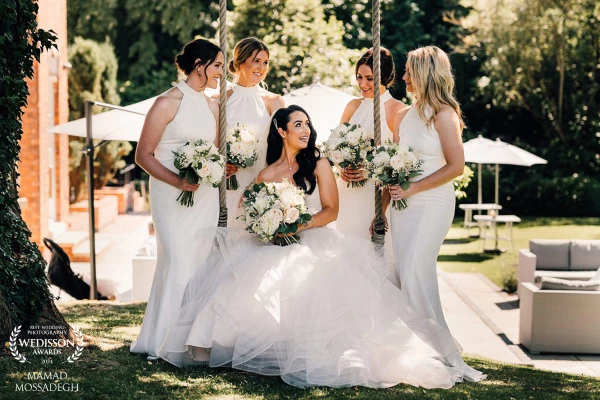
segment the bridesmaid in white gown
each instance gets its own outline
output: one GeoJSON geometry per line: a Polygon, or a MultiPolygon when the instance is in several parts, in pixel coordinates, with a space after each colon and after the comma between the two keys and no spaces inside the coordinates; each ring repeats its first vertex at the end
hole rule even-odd
{"type": "Polygon", "coordinates": [[[181,305],[182,295],[190,277],[197,269],[199,260],[206,256],[210,248],[193,240],[200,230],[217,226],[219,209],[218,189],[189,183],[183,178],[178,177],[174,162],[173,151],[190,140],[202,139],[219,145],[218,126],[218,103],[204,94],[204,88],[216,88],[223,75],[224,58],[219,47],[204,39],[198,39],[187,44],[182,53],[176,57],[177,66],[188,76],[185,80],[181,80],[178,85],[159,96],[147,115],[136,152],[136,161],[150,176],[150,192],[152,216],[157,236],[157,267],[139,338],[131,344],[130,352],[148,354],[150,358],[155,358],[163,340],[181,305]],[[176,200],[182,190],[194,192],[194,206],[188,207],[182,205],[176,200]]]}
{"type": "MultiPolygon", "coordinates": [[[[462,174],[464,166],[464,154],[461,134],[464,127],[460,106],[453,95],[454,81],[448,56],[439,47],[427,46],[409,52],[403,79],[409,92],[414,94],[414,105],[398,113],[395,123],[395,140],[414,149],[424,161],[422,174],[414,178],[409,188],[405,190],[398,186],[390,186],[389,193],[393,199],[407,198],[408,206],[405,210],[392,210],[391,227],[394,243],[394,253],[395,263],[402,290],[408,297],[411,304],[421,315],[435,320],[442,326],[447,327],[440,300],[436,269],[437,256],[454,217],[455,198],[452,179],[462,174]]],[[[385,196],[384,207],[389,203],[389,196],[385,196]]]]}
{"type": "Polygon", "coordinates": [[[286,178],[306,191],[306,203],[313,213],[312,219],[299,229],[300,243],[282,247],[260,242],[255,236],[238,228],[217,228],[216,242],[213,231],[198,234],[197,240],[202,242],[205,235],[215,244],[207,260],[201,264],[186,288],[182,307],[167,335],[159,352],[160,357],[177,366],[190,366],[208,362],[211,367],[226,366],[259,374],[280,376],[287,383],[298,387],[317,386],[341,387],[359,385],[381,388],[403,383],[430,388],[449,388],[463,379],[479,380],[485,377],[462,362],[457,345],[447,330],[432,320],[416,314],[394,282],[392,268],[384,254],[369,241],[325,227],[337,217],[338,199],[335,179],[327,161],[321,158],[315,146],[316,134],[305,111],[295,105],[276,111],[270,129],[267,159],[269,166],[260,173],[257,180],[279,182],[286,178]]]}
{"type": "MultiPolygon", "coordinates": [[[[366,239],[371,239],[370,228],[375,211],[375,187],[373,181],[368,179],[363,187],[348,187],[348,182],[355,181],[361,181],[365,179],[364,170],[356,170],[348,168],[342,170],[338,182],[338,188],[340,200],[339,216],[335,226],[339,231],[366,239]]],[[[363,98],[350,101],[344,111],[340,123],[359,124],[366,129],[372,132],[374,128],[373,111],[373,93],[374,89],[373,74],[373,50],[369,49],[359,60],[356,65],[356,79],[363,98]]],[[[379,89],[381,94],[381,137],[382,143],[393,138],[392,130],[395,113],[406,107],[402,102],[393,98],[388,89],[395,82],[395,69],[392,53],[388,50],[381,47],[381,80],[382,84],[379,89]]],[[[386,246],[391,252],[391,240],[389,232],[386,236],[386,246]]]]}
{"type": "Polygon", "coordinates": [[[258,136],[259,144],[258,159],[253,166],[238,170],[234,165],[228,164],[228,175],[235,173],[239,184],[239,190],[227,190],[228,226],[243,227],[243,223],[238,218],[240,210],[238,206],[246,186],[256,179],[257,175],[265,166],[268,129],[271,115],[278,109],[284,106],[283,98],[260,87],[260,83],[265,79],[269,69],[269,60],[270,54],[266,45],[257,38],[249,37],[238,42],[234,48],[233,57],[228,66],[229,72],[235,76],[235,82],[232,88],[228,91],[227,112],[227,122],[230,127],[238,123],[246,124],[249,130],[258,136]]]}

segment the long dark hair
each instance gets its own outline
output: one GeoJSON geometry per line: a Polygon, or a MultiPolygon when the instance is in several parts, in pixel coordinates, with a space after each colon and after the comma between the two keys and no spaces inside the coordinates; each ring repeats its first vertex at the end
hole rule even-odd
{"type": "Polygon", "coordinates": [[[287,130],[287,126],[290,120],[290,114],[298,111],[303,113],[308,117],[309,121],[310,134],[309,138],[308,145],[305,149],[300,150],[296,157],[299,167],[297,172],[293,176],[296,185],[302,189],[308,194],[312,194],[316,186],[316,178],[315,171],[317,162],[321,157],[321,152],[316,146],[316,140],[317,134],[314,128],[307,112],[302,108],[296,105],[291,106],[277,110],[274,114],[271,121],[267,143],[268,143],[266,160],[268,165],[270,165],[277,161],[281,156],[283,147],[283,140],[278,131],[278,127],[287,130]]]}

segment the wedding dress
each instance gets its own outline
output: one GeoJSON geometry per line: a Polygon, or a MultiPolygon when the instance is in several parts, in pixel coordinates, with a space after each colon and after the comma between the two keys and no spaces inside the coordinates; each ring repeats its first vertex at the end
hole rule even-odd
{"type": "MultiPolygon", "coordinates": [[[[219,209],[218,189],[202,185],[194,194],[194,207],[185,207],[176,200],[182,191],[166,183],[150,177],[150,192],[152,219],[155,226],[157,243],[157,265],[140,335],[132,344],[130,350],[135,353],[145,353],[155,357],[162,342],[181,305],[183,293],[190,277],[197,271],[198,264],[210,249],[210,243],[196,243],[195,238],[197,233],[204,229],[217,226],[219,209]]],[[[176,87],[184,94],[180,106],[174,118],[166,127],[155,152],[156,159],[167,168],[176,173],[173,151],[190,140],[202,139],[210,142],[214,141],[216,133],[216,122],[203,92],[197,92],[191,88],[182,79],[176,87]]]]}
{"type": "MultiPolygon", "coordinates": [[[[298,387],[319,386],[341,387],[358,385],[381,388],[403,383],[429,388],[449,388],[462,379],[468,367],[462,362],[458,347],[448,331],[431,320],[416,315],[394,282],[392,263],[371,242],[324,227],[300,231],[300,243],[282,247],[260,242],[255,236],[237,228],[217,228],[217,239],[205,266],[201,266],[186,288],[182,307],[159,352],[160,357],[177,366],[191,366],[207,361],[211,367],[226,366],[259,374],[280,376],[287,383],[298,387]]],[[[308,208],[321,210],[318,187],[307,199],[308,208]]],[[[210,239],[216,236],[212,231],[204,234],[210,239]]],[[[202,242],[205,235],[198,235],[195,240],[202,242]]]]}
{"type": "Polygon", "coordinates": [[[256,179],[259,172],[266,167],[266,153],[268,132],[270,120],[270,116],[263,99],[261,95],[267,92],[258,85],[246,87],[235,84],[232,87],[233,92],[227,102],[227,122],[229,127],[232,127],[239,123],[245,125],[259,139],[258,152],[258,157],[253,166],[241,169],[240,168],[236,174],[239,185],[237,190],[227,190],[228,224],[229,227],[243,227],[243,222],[237,218],[240,214],[239,202],[247,185],[256,179]]]}
{"type": "MultiPolygon", "coordinates": [[[[375,186],[372,180],[368,179],[363,187],[348,187],[348,183],[338,177],[339,209],[338,218],[335,224],[336,229],[345,234],[351,234],[365,239],[370,240],[369,228],[375,213],[375,186]]],[[[359,124],[368,131],[373,132],[374,130],[373,110],[374,104],[373,98],[364,98],[350,119],[349,123],[354,124],[359,124]]],[[[393,140],[393,134],[386,121],[385,102],[393,98],[390,92],[386,90],[380,97],[381,105],[381,139],[382,145],[387,140],[393,140]]],[[[392,251],[390,231],[385,235],[386,249],[391,252],[392,251]]],[[[390,215],[389,211],[386,214],[389,222],[390,215]]]]}

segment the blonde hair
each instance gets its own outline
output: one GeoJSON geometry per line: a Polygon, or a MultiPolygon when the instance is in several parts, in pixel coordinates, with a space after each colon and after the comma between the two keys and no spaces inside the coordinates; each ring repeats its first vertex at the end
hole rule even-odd
{"type": "Polygon", "coordinates": [[[465,128],[460,105],[453,95],[455,84],[450,62],[447,54],[442,50],[435,46],[424,46],[416,49],[408,53],[408,65],[414,94],[417,100],[415,104],[418,113],[422,120],[425,121],[428,127],[432,125],[435,121],[435,117],[440,110],[442,104],[446,104],[452,107],[458,115],[461,128],[465,128]],[[432,109],[433,113],[428,112],[428,106],[432,109]]]}
{"type": "Polygon", "coordinates": [[[242,64],[249,58],[261,51],[265,51],[270,57],[270,53],[268,48],[264,42],[254,37],[250,37],[240,40],[235,46],[233,52],[233,58],[228,65],[228,69],[231,74],[238,75],[240,66],[242,64]]]}

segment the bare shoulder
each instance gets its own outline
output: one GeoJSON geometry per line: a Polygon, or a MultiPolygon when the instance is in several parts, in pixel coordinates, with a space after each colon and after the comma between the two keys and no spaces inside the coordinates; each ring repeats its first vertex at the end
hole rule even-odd
{"type": "Polygon", "coordinates": [[[266,91],[261,95],[268,109],[270,114],[272,114],[279,109],[285,107],[285,104],[282,96],[276,94],[268,91],[266,91]]]}
{"type": "Polygon", "coordinates": [[[435,123],[455,123],[459,122],[459,117],[455,110],[451,106],[446,104],[442,104],[437,114],[436,113],[435,123]]]}
{"type": "Polygon", "coordinates": [[[352,100],[346,105],[345,112],[350,112],[353,114],[360,105],[362,101],[362,99],[358,98],[352,100]]]}
{"type": "Polygon", "coordinates": [[[217,100],[210,97],[206,97],[209,107],[214,114],[215,112],[217,116],[219,111],[219,106],[220,102],[217,100]]]}
{"type": "Polygon", "coordinates": [[[403,109],[408,107],[406,104],[401,101],[394,98],[393,97],[391,108],[394,115],[403,109]]]}
{"type": "Polygon", "coordinates": [[[258,183],[274,181],[274,167],[272,166],[268,166],[262,170],[258,175],[256,181],[258,183]]]}
{"type": "Polygon", "coordinates": [[[395,125],[400,123],[406,115],[410,109],[410,106],[405,106],[397,111],[395,114],[394,121],[395,125]]]}
{"type": "Polygon", "coordinates": [[[158,113],[167,119],[172,120],[177,112],[181,103],[181,99],[183,98],[183,94],[178,88],[173,88],[158,96],[153,104],[150,113],[158,113]]]}
{"type": "Polygon", "coordinates": [[[330,164],[327,158],[326,157],[322,157],[322,158],[318,160],[316,166],[315,171],[317,175],[320,175],[324,173],[328,174],[332,173],[332,169],[330,164]]]}

